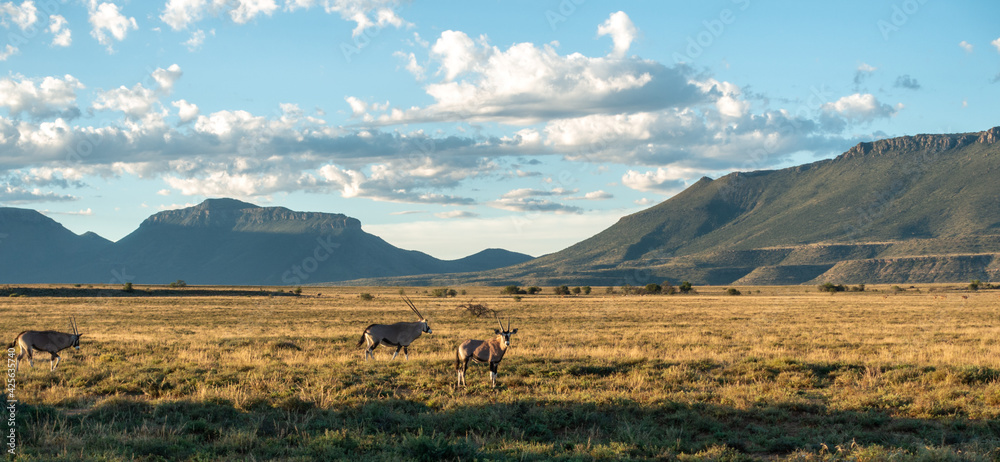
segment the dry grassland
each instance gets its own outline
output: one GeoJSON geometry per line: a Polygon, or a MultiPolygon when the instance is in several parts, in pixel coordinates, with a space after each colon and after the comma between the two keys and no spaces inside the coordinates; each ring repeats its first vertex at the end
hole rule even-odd
{"type": "Polygon", "coordinates": [[[882,286],[859,293],[819,293],[813,286],[740,288],[744,295],[729,296],[719,287],[698,287],[698,295],[650,296],[606,295],[601,287],[588,296],[523,295],[519,301],[494,287],[466,287],[458,298],[434,298],[423,288],[404,289],[435,330],[412,344],[409,361],[388,361],[393,349],[380,347],[371,363],[355,345],[367,324],[414,320],[395,288],[306,288],[301,296],[149,296],[140,285],[130,297],[23,296],[0,299],[0,330],[7,344],[23,329],[68,329],[68,317],[74,314],[84,335],[80,352],[65,350],[58,371],[48,372],[48,354],[37,355],[34,369],[22,363],[16,385],[18,460],[515,460],[670,459],[693,460],[996,460],[1000,455],[1000,302],[996,291],[969,292],[957,286],[924,286],[897,294],[882,286]],[[468,315],[456,305],[473,299],[512,318],[519,331],[499,370],[499,389],[490,389],[487,367],[470,364],[467,389],[455,390],[454,349],[465,338],[489,338],[497,322],[468,315]],[[370,302],[358,298],[365,291],[376,297],[370,302]]]}

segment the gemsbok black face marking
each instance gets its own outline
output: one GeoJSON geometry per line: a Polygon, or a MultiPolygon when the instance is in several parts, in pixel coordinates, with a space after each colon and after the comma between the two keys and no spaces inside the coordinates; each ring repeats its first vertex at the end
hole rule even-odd
{"type": "Polygon", "coordinates": [[[408,361],[408,346],[423,333],[433,334],[426,320],[419,312],[408,298],[404,296],[403,299],[410,308],[420,319],[416,322],[400,322],[388,325],[372,324],[365,328],[356,346],[358,347],[367,342],[365,353],[366,362],[370,356],[374,358],[373,351],[380,343],[389,346],[395,346],[396,350],[391,359],[395,359],[401,348],[404,352],[404,356],[408,361]]]}
{"type": "Polygon", "coordinates": [[[29,363],[33,368],[33,350],[42,351],[50,353],[51,357],[50,371],[54,371],[60,360],[59,351],[72,347],[79,351],[81,334],[79,333],[75,318],[71,318],[71,326],[74,332],[73,334],[51,331],[22,331],[7,348],[14,348],[15,345],[19,345],[20,349],[15,366],[15,370],[19,368],[20,360],[27,354],[29,363]]]}
{"type": "Polygon", "coordinates": [[[465,375],[470,359],[480,363],[488,363],[490,368],[490,378],[492,387],[496,388],[497,369],[507,350],[511,345],[511,336],[517,333],[517,329],[510,330],[511,321],[509,320],[506,329],[494,311],[495,318],[501,328],[493,330],[497,336],[489,340],[466,340],[459,345],[456,354],[456,366],[458,381],[458,386],[466,386],[465,375]]]}

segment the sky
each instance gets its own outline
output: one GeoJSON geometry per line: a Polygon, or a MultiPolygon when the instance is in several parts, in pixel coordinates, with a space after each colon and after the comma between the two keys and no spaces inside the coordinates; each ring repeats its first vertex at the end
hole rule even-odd
{"type": "Polygon", "coordinates": [[[978,132],[1000,124],[1000,2],[925,0],[816,2],[747,0],[610,2],[593,0],[473,1],[312,0],[0,1],[0,206],[38,209],[76,233],[93,231],[113,241],[124,237],[155,212],[198,204],[207,198],[232,197],[265,206],[344,214],[360,219],[364,229],[397,246],[453,260],[493,246],[537,256],[557,251],[604,230],[622,217],[664,201],[703,177],[717,178],[730,172],[781,168],[833,157],[859,142],[918,133],[978,132]]]}

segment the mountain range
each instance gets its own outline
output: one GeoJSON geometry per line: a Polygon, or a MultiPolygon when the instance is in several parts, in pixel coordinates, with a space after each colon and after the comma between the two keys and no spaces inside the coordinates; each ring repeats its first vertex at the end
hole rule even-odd
{"type": "Polygon", "coordinates": [[[697,284],[729,285],[843,283],[914,283],[1000,280],[1000,127],[976,133],[907,136],[858,144],[836,158],[778,170],[732,173],[716,179],[702,178],[682,192],[653,207],[628,216],[593,237],[557,252],[514,266],[473,274],[438,276],[429,275],[383,280],[352,281],[356,283],[427,284],[483,283],[620,285],[688,281],[697,284]]]}
{"type": "Polygon", "coordinates": [[[0,283],[70,282],[75,283],[168,283],[181,279],[190,284],[293,285],[363,278],[432,273],[476,272],[528,261],[532,256],[496,249],[489,249],[458,260],[444,261],[421,252],[400,249],[363,230],[359,220],[340,214],[293,211],[283,207],[262,207],[232,199],[209,199],[194,207],[160,212],[149,217],[134,231],[117,242],[108,241],[93,233],[77,235],[37,211],[14,208],[0,208],[0,254],[5,256],[0,267],[0,283]]]}
{"type": "Polygon", "coordinates": [[[566,249],[537,258],[493,248],[459,260],[443,261],[420,252],[402,250],[362,230],[359,220],[339,214],[292,211],[283,207],[262,207],[232,199],[210,199],[195,207],[155,213],[121,241],[112,242],[92,233],[77,235],[34,210],[0,207],[0,282],[124,282],[165,283],[180,279],[197,284],[299,284],[332,283],[361,285],[554,284],[615,285],[689,281],[696,284],[737,285],[840,283],[906,283],[1000,281],[1000,127],[976,133],[908,136],[862,143],[835,158],[783,169],[732,173],[716,179],[704,178],[660,204],[624,217],[607,229],[566,249]]]}

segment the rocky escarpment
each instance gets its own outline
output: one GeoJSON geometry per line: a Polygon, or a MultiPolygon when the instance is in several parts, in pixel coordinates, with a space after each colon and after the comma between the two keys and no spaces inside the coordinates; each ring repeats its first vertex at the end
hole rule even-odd
{"type": "Polygon", "coordinates": [[[196,206],[183,209],[160,212],[146,219],[140,227],[169,225],[186,227],[222,229],[240,232],[309,232],[320,233],[350,229],[361,230],[360,220],[341,214],[334,214],[315,212],[298,212],[282,207],[263,207],[232,199],[210,199],[196,206]]]}
{"type": "Polygon", "coordinates": [[[840,158],[847,159],[868,155],[883,155],[889,152],[911,152],[915,151],[936,152],[959,148],[977,143],[982,144],[993,144],[1000,141],[1000,127],[995,127],[985,131],[973,133],[942,135],[932,135],[924,134],[900,137],[869,142],[860,143],[841,155],[840,158]]]}

